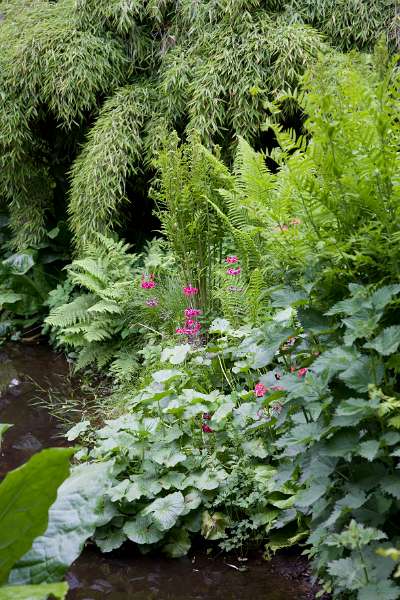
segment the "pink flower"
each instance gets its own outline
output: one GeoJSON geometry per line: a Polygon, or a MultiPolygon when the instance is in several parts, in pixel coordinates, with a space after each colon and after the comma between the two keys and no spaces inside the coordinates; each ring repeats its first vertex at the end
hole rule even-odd
{"type": "Polygon", "coordinates": [[[241,268],[239,267],[235,268],[230,268],[227,270],[227,274],[230,275],[235,276],[240,274],[241,272],[241,268]]]}
{"type": "Polygon", "coordinates": [[[283,386],[277,385],[273,385],[275,386],[271,386],[271,390],[276,391],[285,391],[285,388],[283,386]]]}
{"type": "Polygon", "coordinates": [[[198,288],[189,285],[183,288],[183,293],[187,296],[196,295],[198,292],[198,288]]]}
{"type": "Polygon", "coordinates": [[[144,275],[142,275],[141,287],[144,289],[150,289],[154,288],[156,284],[155,285],[154,278],[154,274],[150,274],[150,279],[146,279],[144,275]]]}
{"type": "Polygon", "coordinates": [[[203,424],[202,427],[202,431],[206,433],[212,433],[213,431],[213,429],[207,424],[203,424]]]}
{"type": "Polygon", "coordinates": [[[296,367],[295,366],[291,366],[290,371],[292,373],[294,373],[296,371],[296,367]]]}
{"type": "Polygon", "coordinates": [[[290,224],[293,225],[299,225],[301,224],[301,220],[297,218],[294,218],[290,220],[290,224]]]}
{"type": "Polygon", "coordinates": [[[255,385],[254,392],[257,398],[258,397],[262,397],[269,391],[267,387],[263,384],[262,383],[258,383],[255,385]]]}
{"type": "Polygon", "coordinates": [[[308,371],[308,368],[304,367],[305,368],[300,368],[297,373],[298,378],[301,378],[305,376],[308,371]]]}
{"type": "Polygon", "coordinates": [[[187,320],[185,326],[186,327],[180,327],[175,330],[177,334],[184,335],[188,335],[190,336],[195,335],[200,331],[201,327],[200,323],[196,321],[191,320],[187,320]]]}
{"type": "Polygon", "coordinates": [[[233,255],[234,256],[227,256],[225,260],[228,264],[234,264],[238,262],[239,261],[238,257],[233,255]]]}
{"type": "Polygon", "coordinates": [[[186,308],[184,312],[185,316],[189,318],[190,317],[194,317],[199,316],[202,312],[201,310],[192,308],[186,308]]]}
{"type": "Polygon", "coordinates": [[[195,335],[200,331],[201,327],[200,323],[196,322],[193,326],[185,327],[185,333],[188,335],[195,335]]]}
{"type": "Polygon", "coordinates": [[[156,307],[158,304],[158,300],[155,298],[150,299],[146,300],[145,304],[150,307],[156,307]]]}

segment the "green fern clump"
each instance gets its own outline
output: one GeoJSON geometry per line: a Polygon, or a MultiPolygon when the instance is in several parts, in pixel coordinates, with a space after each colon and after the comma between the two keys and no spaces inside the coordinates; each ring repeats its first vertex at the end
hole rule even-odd
{"type": "MultiPolygon", "coordinates": [[[[249,284],[252,274],[258,279],[262,276],[264,290],[282,284],[311,285],[329,300],[335,299],[350,281],[368,282],[397,281],[399,276],[399,210],[400,202],[398,181],[400,128],[398,122],[398,73],[381,44],[373,57],[357,55],[338,55],[322,59],[304,80],[304,91],[289,95],[307,116],[302,135],[285,128],[275,120],[280,107],[276,104],[267,104],[271,114],[264,127],[273,130],[278,146],[265,154],[255,152],[245,140],[239,139],[232,175],[228,176],[229,185],[219,191],[224,203],[223,210],[210,200],[210,204],[221,219],[240,259],[249,284]],[[267,165],[274,165],[273,172],[267,165]]],[[[227,316],[241,318],[250,313],[255,316],[257,309],[246,307],[245,297],[225,297],[218,289],[216,293],[227,316]]]]}
{"type": "Polygon", "coordinates": [[[222,244],[225,237],[225,230],[222,211],[224,204],[222,196],[218,191],[222,186],[230,188],[230,179],[228,169],[218,160],[196,139],[185,145],[180,146],[176,136],[170,136],[156,162],[159,172],[159,177],[152,191],[152,195],[156,203],[156,212],[161,222],[162,228],[177,262],[181,274],[179,287],[190,284],[196,286],[199,290],[198,300],[204,312],[211,311],[214,266],[222,261],[222,244]],[[209,202],[217,206],[219,212],[215,211],[209,202]]]}
{"type": "Polygon", "coordinates": [[[129,325],[124,310],[133,293],[133,279],[135,272],[138,273],[137,256],[127,253],[128,246],[98,234],[95,244],[88,245],[82,259],[75,260],[68,268],[68,285],[73,285],[75,298],[68,302],[53,307],[45,323],[50,326],[58,344],[73,350],[77,353],[76,368],[81,369],[94,362],[100,368],[112,361],[115,353],[119,351],[122,339],[129,336],[129,325]]]}
{"type": "Polygon", "coordinates": [[[91,365],[103,370],[105,365],[117,383],[122,384],[135,378],[141,361],[139,352],[146,338],[146,344],[155,343],[174,334],[186,306],[180,283],[175,273],[175,262],[165,247],[165,242],[154,240],[147,245],[143,254],[132,254],[128,252],[130,246],[97,233],[94,241],[87,243],[81,257],[67,267],[68,276],[64,284],[51,292],[47,303],[51,311],[45,322],[44,330],[58,346],[65,348],[75,356],[75,367],[79,370],[91,365]],[[156,285],[154,289],[142,289],[141,282],[150,272],[155,273],[156,285]]]}

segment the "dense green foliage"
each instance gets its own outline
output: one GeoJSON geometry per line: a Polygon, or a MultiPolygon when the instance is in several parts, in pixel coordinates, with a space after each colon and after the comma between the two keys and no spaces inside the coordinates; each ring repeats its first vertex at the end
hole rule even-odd
{"type": "Polygon", "coordinates": [[[42,241],[49,226],[66,213],[66,196],[69,200],[70,224],[78,246],[95,231],[105,233],[117,226],[119,212],[128,199],[127,181],[145,169],[159,147],[165,128],[197,133],[206,145],[219,143],[228,154],[237,134],[252,142],[261,142],[260,126],[265,100],[297,85],[300,76],[320,52],[330,47],[370,49],[382,32],[395,31],[395,0],[339,2],[299,0],[191,1],[177,2],[160,0],[129,2],[122,0],[60,0],[54,3],[43,0],[2,0],[0,32],[0,199],[8,205],[14,248],[20,250],[42,241]],[[70,183],[65,177],[71,168],[70,183]]]}
{"type": "Polygon", "coordinates": [[[398,26],[394,1],[338,2],[323,0],[136,2],[80,0],[26,1],[18,12],[12,0],[1,2],[0,53],[0,195],[10,222],[2,219],[0,305],[4,310],[3,336],[20,317],[29,327],[49,308],[44,331],[55,345],[67,351],[79,370],[91,368],[108,376],[110,396],[104,399],[104,423],[98,427],[98,415],[75,424],[67,439],[79,440],[78,463],[50,511],[48,529],[14,568],[10,580],[14,584],[59,581],[90,536],[104,553],[133,541],[143,553],[158,548],[173,558],[187,553],[199,535],[212,547],[244,554],[251,546],[263,546],[266,558],[279,549],[301,543],[323,588],[337,598],[395,600],[400,594],[397,584],[400,432],[399,125],[399,70],[391,54],[398,26]],[[152,202],[162,237],[132,254],[129,245],[115,237],[114,229],[129,234],[134,196],[152,202]],[[61,224],[67,213],[75,256],[57,287],[50,280],[58,274],[61,224]],[[354,48],[370,52],[383,31],[389,39],[389,51],[381,40],[372,54],[344,53],[354,48]],[[83,515],[78,528],[70,516],[76,502],[83,515]],[[56,252],[54,275],[45,257],[50,248],[56,252]]]}
{"type": "MultiPolygon", "coordinates": [[[[153,338],[153,347],[146,348],[141,376],[120,391],[125,401],[124,414],[94,433],[87,421],[75,430],[91,447],[81,455],[88,461],[114,459],[117,466],[108,496],[118,512],[96,532],[95,540],[105,552],[130,539],[146,549],[153,544],[174,557],[188,551],[196,531],[225,550],[263,543],[267,553],[303,541],[324,588],[337,596],[398,598],[398,589],[390,578],[397,552],[389,547],[398,533],[393,523],[399,509],[397,458],[399,441],[398,358],[399,336],[397,251],[398,223],[398,76],[380,47],[373,59],[356,56],[327,58],[307,77],[302,94],[292,97],[308,114],[302,139],[276,125],[276,106],[269,105],[272,115],[266,126],[274,128],[279,146],[267,156],[279,167],[270,173],[262,157],[241,140],[231,175],[220,165],[223,180],[218,185],[218,200],[203,178],[204,195],[196,202],[196,187],[179,188],[188,235],[174,227],[175,180],[192,181],[183,172],[199,153],[179,155],[171,148],[171,160],[160,164],[160,189],[171,197],[163,204],[165,233],[178,262],[182,262],[181,285],[201,286],[202,268],[211,269],[214,288],[212,309],[201,317],[199,339],[185,332],[187,342],[177,346],[166,338],[153,338]],[[198,223],[211,207],[218,218],[213,227],[224,251],[236,250],[233,275],[224,275],[223,260],[196,244],[198,223]],[[254,313],[245,305],[255,272],[258,278],[255,305],[266,309],[254,313]],[[196,220],[185,217],[185,196],[191,200],[196,220]],[[187,240],[189,253],[179,250],[187,240]],[[210,317],[219,317],[208,327],[210,317]]],[[[201,294],[194,294],[194,310],[203,308],[201,294]]],[[[215,159],[204,153],[211,168],[216,169],[215,159]]],[[[208,225],[205,217],[203,244],[208,225]]]]}

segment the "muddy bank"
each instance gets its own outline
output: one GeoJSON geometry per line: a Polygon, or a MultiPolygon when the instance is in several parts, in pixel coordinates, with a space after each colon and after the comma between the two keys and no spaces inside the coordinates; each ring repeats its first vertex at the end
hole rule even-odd
{"type": "MultiPolygon", "coordinates": [[[[258,556],[242,563],[233,557],[209,558],[202,550],[186,558],[173,560],[157,555],[140,556],[133,546],[125,545],[123,550],[104,556],[90,544],[70,570],[67,577],[70,587],[68,600],[194,600],[308,600],[315,599],[316,590],[312,587],[307,563],[303,558],[293,555],[281,555],[266,563],[258,556]],[[245,571],[236,570],[245,566],[245,571]]],[[[70,391],[69,370],[65,359],[44,346],[11,345],[0,349],[0,421],[15,424],[5,435],[0,458],[0,478],[9,470],[25,462],[31,455],[45,447],[65,445],[58,423],[42,406],[37,406],[38,398],[50,391],[60,397],[67,396],[70,391]]]]}

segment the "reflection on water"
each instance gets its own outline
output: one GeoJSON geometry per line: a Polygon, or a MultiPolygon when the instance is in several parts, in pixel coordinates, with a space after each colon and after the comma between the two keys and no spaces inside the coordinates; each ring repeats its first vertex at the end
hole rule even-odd
{"type": "MultiPolygon", "coordinates": [[[[315,598],[315,592],[311,589],[305,561],[295,556],[279,557],[268,563],[259,559],[253,559],[246,562],[247,570],[243,573],[226,564],[241,565],[233,558],[210,559],[202,552],[187,558],[173,560],[157,555],[140,556],[132,545],[126,545],[122,552],[102,555],[92,547],[88,547],[71,569],[67,577],[70,587],[68,600],[186,600],[305,600],[315,598]]],[[[34,380],[45,390],[51,388],[67,394],[67,366],[63,358],[53,353],[47,347],[12,345],[0,350],[0,423],[13,423],[13,427],[5,434],[0,459],[0,478],[9,470],[22,464],[34,453],[45,447],[65,444],[59,433],[56,423],[44,409],[33,405],[32,401],[36,394],[34,380]]]]}
{"type": "Polygon", "coordinates": [[[61,437],[55,421],[41,408],[34,406],[32,402],[36,392],[32,379],[44,388],[59,386],[62,381],[62,376],[67,374],[68,370],[67,365],[63,357],[52,353],[48,348],[39,346],[30,346],[13,345],[0,349],[0,422],[13,424],[12,428],[5,434],[1,450],[0,471],[1,478],[7,471],[20,465],[28,459],[31,455],[45,447],[65,445],[65,441],[61,437]]]}
{"type": "Polygon", "coordinates": [[[111,600],[277,600],[303,600],[315,598],[315,593],[311,593],[303,559],[290,556],[275,559],[268,563],[259,559],[248,560],[248,571],[238,572],[225,563],[240,565],[237,560],[231,558],[225,562],[222,558],[217,559],[207,558],[203,552],[200,556],[172,560],[158,556],[129,556],[125,550],[123,557],[105,558],[92,549],[87,549],[70,571],[68,578],[71,590],[67,600],[100,600],[104,598],[111,600]]]}

